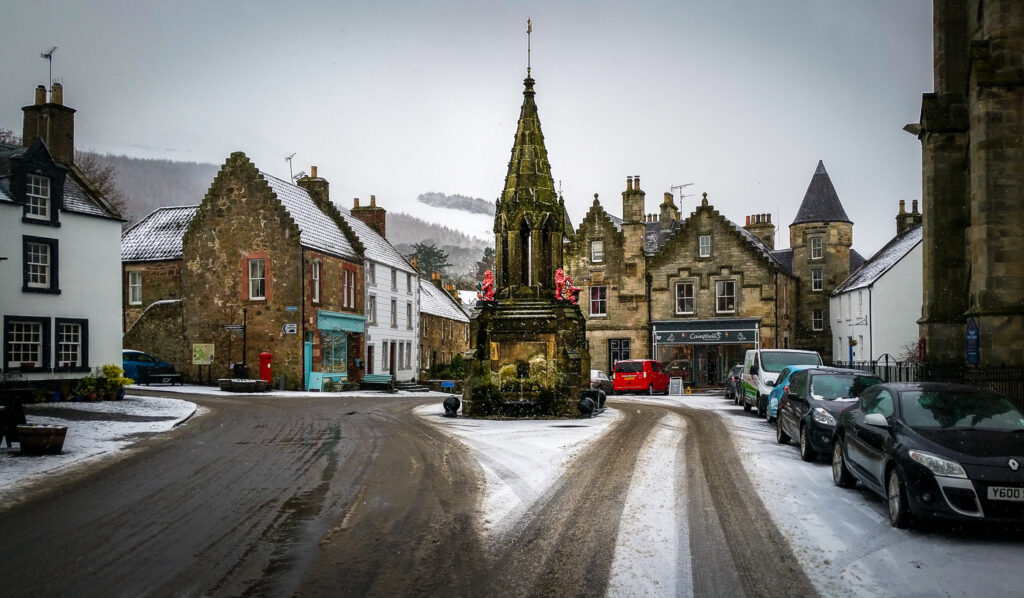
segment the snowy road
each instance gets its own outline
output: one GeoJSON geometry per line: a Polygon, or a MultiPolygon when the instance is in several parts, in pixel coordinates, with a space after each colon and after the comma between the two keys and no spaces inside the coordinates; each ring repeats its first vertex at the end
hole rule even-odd
{"type": "Polygon", "coordinates": [[[585,420],[499,421],[443,418],[438,397],[241,396],[175,395],[204,406],[204,415],[177,429],[142,443],[126,459],[100,463],[65,484],[55,475],[51,486],[0,515],[0,535],[18,547],[0,558],[0,578],[19,595],[129,596],[156,595],[206,595],[313,596],[368,595],[855,596],[860,595],[1015,596],[1024,549],[1020,534],[932,527],[919,532],[890,529],[882,502],[865,492],[833,488],[827,463],[803,463],[793,447],[776,445],[770,426],[715,396],[614,397],[602,416],[585,420]]]}

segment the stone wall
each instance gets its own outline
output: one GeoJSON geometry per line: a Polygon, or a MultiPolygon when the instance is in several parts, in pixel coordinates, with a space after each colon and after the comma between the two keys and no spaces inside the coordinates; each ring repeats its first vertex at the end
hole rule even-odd
{"type": "Polygon", "coordinates": [[[182,264],[181,260],[161,260],[163,261],[127,263],[122,266],[123,310],[123,329],[128,331],[149,305],[157,301],[181,298],[181,272],[182,264]],[[129,288],[129,273],[134,271],[141,272],[142,282],[142,298],[141,305],[132,305],[128,304],[129,288]]]}
{"type": "Polygon", "coordinates": [[[421,372],[427,372],[432,367],[449,363],[455,355],[462,355],[469,349],[468,332],[470,324],[423,312],[420,315],[421,330],[420,345],[420,354],[421,372]]]}
{"type": "Polygon", "coordinates": [[[196,380],[196,372],[186,367],[191,359],[191,353],[186,354],[183,336],[183,305],[181,300],[151,304],[123,336],[123,348],[137,350],[153,355],[174,365],[177,371],[184,373],[189,381],[196,380]]]}

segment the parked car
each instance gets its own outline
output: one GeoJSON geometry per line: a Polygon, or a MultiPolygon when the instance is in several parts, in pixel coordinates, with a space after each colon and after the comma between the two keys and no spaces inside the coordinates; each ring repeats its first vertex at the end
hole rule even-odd
{"type": "Polygon", "coordinates": [[[669,362],[662,367],[665,373],[670,378],[681,378],[684,386],[692,386],[691,373],[691,364],[689,360],[683,359],[678,359],[669,362]]]}
{"type": "Polygon", "coordinates": [[[124,376],[133,379],[136,383],[159,382],[169,383],[178,378],[173,365],[156,357],[140,351],[125,349],[122,353],[124,376]],[[162,374],[167,378],[161,378],[162,374]]]}
{"type": "Polygon", "coordinates": [[[857,403],[841,415],[832,453],[833,482],[839,487],[852,487],[858,480],[887,501],[890,521],[893,526],[902,528],[912,524],[914,516],[1019,522],[1024,520],[1024,413],[1004,397],[994,391],[959,385],[932,383],[891,383],[872,387],[862,395],[857,403]]]}
{"type": "Polygon", "coordinates": [[[767,399],[780,371],[790,365],[822,365],[821,356],[815,351],[780,349],[753,349],[746,352],[742,377],[743,381],[743,392],[741,397],[744,410],[750,411],[752,407],[757,409],[757,415],[763,418],[767,405],[767,399]]]}
{"type": "Polygon", "coordinates": [[[781,371],[778,376],[775,384],[772,388],[768,398],[768,404],[765,413],[766,420],[771,424],[777,417],[778,411],[778,407],[780,400],[785,393],[789,392],[791,376],[799,371],[818,366],[806,365],[795,365],[793,366],[788,366],[781,371]]]}
{"type": "Polygon", "coordinates": [[[732,400],[737,404],[739,403],[739,396],[742,386],[742,374],[743,364],[735,364],[730,370],[725,381],[725,399],[732,400]]]}
{"type": "Polygon", "coordinates": [[[882,382],[880,378],[868,372],[835,368],[809,368],[794,373],[790,380],[790,389],[780,400],[776,427],[778,444],[788,444],[791,438],[798,439],[800,455],[804,461],[814,461],[819,453],[831,451],[838,417],[843,410],[855,403],[865,390],[882,382]]]}
{"type": "Polygon", "coordinates": [[[602,390],[607,394],[613,394],[614,390],[613,386],[613,382],[611,378],[601,370],[596,370],[592,369],[590,372],[590,387],[593,389],[598,389],[602,390]]]}
{"type": "Polygon", "coordinates": [[[669,377],[663,370],[660,363],[655,360],[646,359],[642,360],[625,360],[616,362],[614,367],[613,388],[616,393],[643,392],[650,394],[657,392],[663,392],[667,394],[669,383],[669,377]]]}

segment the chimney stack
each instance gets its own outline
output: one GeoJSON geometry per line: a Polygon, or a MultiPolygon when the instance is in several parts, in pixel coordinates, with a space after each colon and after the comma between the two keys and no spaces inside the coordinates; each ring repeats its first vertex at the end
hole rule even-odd
{"type": "Polygon", "coordinates": [[[61,83],[54,83],[50,93],[50,102],[46,102],[46,88],[38,85],[35,89],[33,104],[22,108],[24,114],[23,119],[22,142],[25,147],[30,146],[37,138],[42,140],[55,161],[65,164],[74,164],[74,115],[76,110],[63,105],[63,89],[61,83]]]}
{"type": "Polygon", "coordinates": [[[435,271],[431,273],[431,281],[434,285],[434,286],[440,290],[444,290],[443,285],[441,279],[441,275],[439,271],[435,271]]]}
{"type": "Polygon", "coordinates": [[[316,164],[311,166],[311,171],[310,178],[318,178],[317,168],[316,164]]]}
{"type": "Polygon", "coordinates": [[[386,209],[376,206],[376,200],[375,195],[370,195],[370,206],[360,206],[357,197],[351,212],[352,215],[365,223],[369,226],[381,236],[386,238],[386,209]]]}
{"type": "Polygon", "coordinates": [[[762,240],[770,249],[774,249],[774,240],[776,228],[771,221],[771,215],[766,213],[747,215],[744,228],[762,240]]]}
{"type": "Polygon", "coordinates": [[[329,193],[329,182],[317,176],[317,166],[310,166],[310,176],[304,177],[297,180],[296,184],[307,191],[321,210],[323,210],[330,204],[329,193]]]}
{"type": "Polygon", "coordinates": [[[922,214],[918,211],[918,201],[913,199],[912,206],[912,212],[905,211],[905,200],[899,200],[899,212],[896,217],[897,231],[897,235],[902,235],[911,230],[922,223],[923,218],[922,214]]]}

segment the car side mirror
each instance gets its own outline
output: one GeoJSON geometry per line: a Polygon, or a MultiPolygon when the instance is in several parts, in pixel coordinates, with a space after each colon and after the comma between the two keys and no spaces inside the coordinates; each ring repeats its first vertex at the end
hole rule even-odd
{"type": "Polygon", "coordinates": [[[800,400],[800,398],[797,394],[793,393],[788,393],[786,396],[787,399],[792,400],[800,400]]]}
{"type": "Polygon", "coordinates": [[[889,426],[888,422],[883,414],[877,413],[870,413],[865,416],[864,421],[865,424],[884,428],[888,428],[889,426]]]}
{"type": "Polygon", "coordinates": [[[773,387],[777,384],[776,383],[775,381],[767,381],[765,385],[769,387],[773,387]]]}

